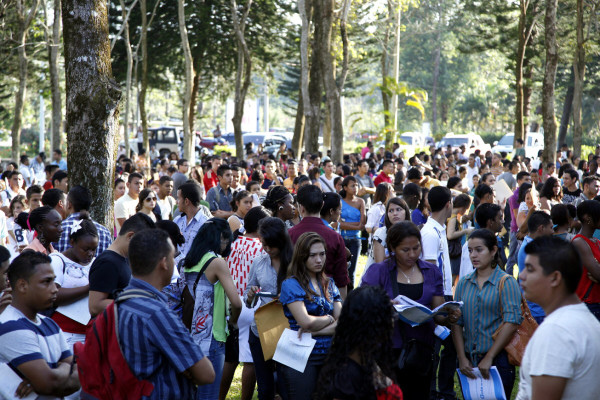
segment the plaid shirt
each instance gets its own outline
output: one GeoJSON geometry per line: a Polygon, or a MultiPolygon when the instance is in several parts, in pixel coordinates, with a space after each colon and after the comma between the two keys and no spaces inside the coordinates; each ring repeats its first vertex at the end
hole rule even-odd
{"type": "MultiPolygon", "coordinates": [[[[69,216],[69,217],[62,221],[62,225],[63,231],[58,243],[54,245],[55,249],[61,253],[72,246],[70,244],[70,239],[71,229],[75,221],[79,219],[79,212],[75,212],[69,216]]],[[[95,225],[98,232],[98,237],[99,241],[96,253],[97,258],[105,249],[109,247],[113,240],[111,233],[107,228],[92,219],[92,221],[95,225]]]]}

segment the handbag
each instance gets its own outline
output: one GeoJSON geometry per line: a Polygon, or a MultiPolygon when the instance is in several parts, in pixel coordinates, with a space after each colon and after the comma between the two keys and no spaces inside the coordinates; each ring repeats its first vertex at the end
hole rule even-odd
{"type": "MultiPolygon", "coordinates": [[[[525,299],[521,295],[521,312],[523,319],[521,323],[504,349],[508,355],[508,360],[511,365],[520,366],[527,345],[538,326],[536,321],[531,314],[530,310],[525,299]]],[[[507,275],[500,280],[499,288],[500,302],[502,301],[502,291],[504,286],[504,282],[510,277],[507,275]]],[[[497,336],[505,323],[504,321],[493,334],[492,337],[496,341],[497,336]]]]}
{"type": "Polygon", "coordinates": [[[404,342],[402,348],[398,361],[398,369],[414,375],[427,376],[431,372],[433,365],[433,348],[430,346],[414,338],[404,342]]]}
{"type": "MultiPolygon", "coordinates": [[[[449,256],[451,259],[455,259],[461,257],[462,253],[462,241],[460,236],[459,238],[455,239],[447,240],[448,244],[449,256]]],[[[459,228],[458,220],[457,219],[455,229],[459,228]]]]}

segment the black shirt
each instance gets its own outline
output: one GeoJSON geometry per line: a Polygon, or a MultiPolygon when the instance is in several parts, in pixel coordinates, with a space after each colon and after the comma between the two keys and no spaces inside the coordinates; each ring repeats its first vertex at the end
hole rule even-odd
{"type": "Polygon", "coordinates": [[[106,250],[97,257],[91,266],[89,276],[90,291],[95,291],[109,294],[109,299],[114,299],[113,293],[118,290],[122,290],[128,285],[131,278],[131,270],[129,264],[128,259],[111,250],[106,250]]]}

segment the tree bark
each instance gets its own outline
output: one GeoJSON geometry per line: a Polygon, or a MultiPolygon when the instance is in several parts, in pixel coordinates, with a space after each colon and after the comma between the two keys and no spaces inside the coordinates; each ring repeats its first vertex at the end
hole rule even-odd
{"type": "Polygon", "coordinates": [[[299,159],[302,151],[304,140],[304,135],[305,121],[303,101],[302,91],[300,88],[298,96],[298,100],[296,116],[295,120],[294,133],[292,140],[292,148],[294,151],[297,159],[299,159]]]}
{"type": "Polygon", "coordinates": [[[585,43],[583,30],[584,28],[584,0],[577,0],[577,22],[576,26],[577,38],[577,45],[573,65],[574,78],[573,103],[573,150],[574,156],[581,156],[581,151],[583,131],[581,121],[582,111],[582,101],[583,87],[585,76],[585,59],[586,53],[584,45],[585,43]]]}
{"type": "MultiPolygon", "coordinates": [[[[300,49],[301,67],[301,79],[300,88],[304,121],[304,143],[306,152],[313,153],[317,151],[318,147],[318,125],[319,113],[315,114],[315,109],[312,103],[315,99],[314,93],[315,85],[318,85],[320,90],[320,79],[315,79],[318,74],[318,65],[314,61],[314,50],[313,53],[313,62],[311,66],[309,63],[309,44],[311,13],[312,4],[311,0],[298,0],[298,11],[300,15],[302,24],[301,31],[300,49]],[[315,120],[317,120],[317,128],[315,131],[315,120]],[[309,82],[309,74],[310,76],[310,85],[309,82]]],[[[297,151],[299,156],[302,147],[298,147],[297,151]]],[[[320,93],[317,102],[320,102],[320,93]]],[[[300,139],[299,146],[302,142],[300,139]]]]}
{"type": "Polygon", "coordinates": [[[543,168],[546,173],[546,164],[555,162],[556,156],[556,125],[554,107],[555,98],[554,91],[558,58],[558,46],[556,38],[557,26],[556,14],[558,5],[558,0],[546,0],[545,28],[546,63],[542,91],[542,109],[544,132],[543,168]]]}
{"type": "Polygon", "coordinates": [[[184,101],[182,109],[183,117],[182,115],[184,134],[184,157],[189,161],[190,165],[195,165],[195,149],[194,136],[190,129],[190,113],[194,113],[190,108],[192,94],[193,78],[193,61],[187,33],[185,10],[184,0],[178,0],[178,21],[182,48],[185,59],[185,78],[184,101]]]}
{"type": "Polygon", "coordinates": [[[28,62],[29,62],[26,50],[27,35],[30,26],[36,13],[39,2],[39,0],[34,0],[32,5],[27,14],[25,8],[25,0],[17,0],[16,3],[18,30],[16,40],[18,44],[19,74],[19,88],[16,94],[14,110],[14,118],[11,130],[12,142],[12,158],[15,162],[19,162],[20,144],[20,140],[22,124],[22,117],[24,106],[24,102],[27,90],[28,62]]]}
{"type": "Polygon", "coordinates": [[[569,83],[563,104],[563,108],[560,125],[558,131],[558,137],[557,144],[559,148],[561,144],[566,143],[566,139],[568,131],[569,121],[571,117],[572,111],[574,91],[574,72],[572,66],[569,76],[569,83]]]}
{"type": "Polygon", "coordinates": [[[191,95],[190,104],[189,121],[190,129],[195,136],[195,128],[194,130],[195,122],[196,108],[201,76],[199,61],[199,57],[193,59],[193,68],[194,74],[192,91],[191,95]]]}
{"type": "Polygon", "coordinates": [[[523,116],[524,142],[530,129],[529,117],[531,112],[531,97],[533,92],[533,88],[531,83],[533,79],[533,67],[530,62],[530,59],[526,57],[524,61],[523,78],[524,76],[523,95],[523,116]]]}
{"type": "Polygon", "coordinates": [[[438,31],[436,41],[437,45],[434,51],[433,64],[434,64],[433,75],[432,93],[431,97],[432,105],[432,133],[434,136],[437,132],[437,116],[438,110],[437,106],[438,100],[438,87],[439,73],[441,57],[441,31],[442,27],[441,20],[441,14],[440,17],[440,23],[438,27],[438,31]]]}
{"type": "Polygon", "coordinates": [[[49,71],[51,91],[52,113],[51,149],[60,149],[62,140],[62,105],[61,92],[59,82],[58,60],[59,54],[60,37],[61,27],[61,0],[54,0],[54,17],[52,35],[48,44],[49,62],[49,71]]]}
{"type": "Polygon", "coordinates": [[[382,53],[380,59],[381,69],[382,75],[381,92],[383,108],[384,126],[384,131],[391,129],[390,97],[388,93],[389,60],[389,54],[388,49],[391,32],[392,8],[391,1],[388,1],[388,17],[386,21],[386,28],[384,38],[382,45],[382,53]]]}
{"type": "Polygon", "coordinates": [[[70,185],[82,185],[90,189],[93,200],[90,212],[93,219],[110,229],[113,225],[113,190],[116,152],[117,148],[119,103],[121,96],[120,86],[113,79],[111,63],[107,3],[103,0],[63,0],[62,8],[66,87],[66,109],[69,179],[70,185]]]}
{"type": "MultiPolygon", "coordinates": [[[[148,83],[147,80],[147,68],[148,64],[147,57],[147,32],[148,28],[147,15],[147,0],[140,0],[141,18],[141,86],[139,96],[139,104],[140,114],[143,136],[143,142],[142,146],[146,151],[146,155],[149,156],[149,148],[148,125],[146,107],[146,96],[148,83]]],[[[148,158],[148,166],[150,162],[148,158]]]]}
{"type": "Polygon", "coordinates": [[[244,146],[242,134],[241,124],[243,116],[245,99],[250,83],[252,68],[252,62],[250,53],[245,38],[245,29],[248,16],[252,4],[252,0],[247,0],[246,6],[244,7],[241,20],[238,16],[238,13],[236,0],[231,0],[232,16],[238,49],[237,56],[237,65],[235,91],[233,123],[236,146],[236,156],[243,158],[244,154],[244,146]]]}
{"type": "MultiPolygon", "coordinates": [[[[393,57],[394,81],[397,85],[399,81],[400,48],[401,26],[402,5],[399,0],[396,6],[397,6],[395,28],[396,28],[395,37],[394,53],[393,57]]],[[[398,93],[394,92],[392,96],[391,114],[390,118],[393,125],[391,130],[386,130],[385,147],[389,149],[391,148],[398,129],[398,119],[397,121],[398,113],[398,93]]]]}
{"type": "MultiPolygon", "coordinates": [[[[122,10],[123,24],[123,29],[122,34],[124,39],[127,57],[127,65],[126,86],[125,103],[124,132],[125,153],[129,156],[130,152],[129,131],[129,122],[131,90],[131,85],[133,65],[133,57],[131,48],[128,19],[131,11],[131,7],[128,11],[125,6],[124,0],[120,0],[120,5],[122,10]]],[[[132,7],[135,5],[135,1],[131,6],[132,7]]]]}

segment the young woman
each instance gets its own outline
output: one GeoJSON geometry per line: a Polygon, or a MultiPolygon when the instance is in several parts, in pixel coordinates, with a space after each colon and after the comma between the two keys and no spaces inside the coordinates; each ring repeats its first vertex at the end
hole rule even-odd
{"type": "Polygon", "coordinates": [[[312,232],[306,232],[299,237],[295,245],[294,253],[288,271],[288,278],[282,283],[279,301],[283,304],[284,313],[290,324],[290,329],[297,331],[302,331],[311,333],[316,342],[303,373],[299,372],[292,368],[282,365],[281,370],[285,384],[288,398],[298,400],[308,400],[312,398],[318,376],[330,347],[342,306],[340,293],[332,279],[325,276],[323,272],[325,261],[325,243],[321,236],[312,232]]]}
{"type": "Polygon", "coordinates": [[[323,206],[320,213],[322,219],[325,225],[330,227],[339,233],[339,222],[341,214],[342,205],[341,202],[341,198],[339,194],[331,192],[323,193],[323,206]]]}
{"type": "Polygon", "coordinates": [[[550,176],[546,181],[543,186],[540,192],[540,209],[550,211],[552,207],[557,204],[561,204],[563,196],[562,187],[559,180],[555,176],[550,176]]]}
{"type": "Polygon", "coordinates": [[[126,185],[124,180],[120,178],[115,179],[114,190],[114,196],[115,202],[126,193],[126,185]]]}
{"type": "Polygon", "coordinates": [[[389,255],[386,242],[387,234],[387,230],[394,224],[403,221],[410,221],[410,211],[406,202],[398,197],[396,197],[389,200],[386,207],[385,220],[385,225],[377,230],[374,234],[372,244],[368,252],[368,258],[365,267],[365,272],[371,264],[383,262],[389,255]]]}
{"type": "Polygon", "coordinates": [[[365,203],[363,199],[357,196],[358,187],[356,178],[352,176],[347,176],[342,182],[342,188],[340,195],[342,198],[342,206],[340,224],[341,234],[344,239],[345,244],[352,254],[352,258],[350,262],[350,267],[348,271],[351,283],[353,285],[356,266],[360,252],[361,244],[361,231],[365,228],[366,216],[365,203]]]}
{"type": "Polygon", "coordinates": [[[517,281],[499,268],[498,263],[499,256],[496,235],[487,229],[478,229],[469,235],[468,248],[471,261],[475,270],[461,279],[457,285],[454,300],[464,302],[462,317],[451,329],[461,372],[469,377],[475,378],[471,368],[478,367],[484,378],[488,379],[491,366],[496,366],[501,377],[507,399],[510,398],[515,378],[515,367],[509,363],[507,354],[504,349],[522,321],[521,310],[521,293],[517,281]],[[495,340],[491,336],[504,323],[495,340]],[[498,289],[503,278],[504,282],[502,293],[498,289]]]}
{"type": "Polygon", "coordinates": [[[236,325],[242,306],[239,295],[231,277],[227,263],[224,257],[228,257],[231,247],[232,233],[226,220],[219,218],[212,218],[205,222],[199,230],[185,259],[183,281],[194,299],[193,315],[191,321],[191,334],[194,341],[200,345],[203,353],[207,355],[214,368],[216,377],[214,383],[198,387],[196,400],[218,400],[221,379],[225,358],[225,345],[227,334],[227,327],[226,316],[227,312],[226,297],[231,304],[232,314],[229,320],[231,324],[236,325]]]}
{"type": "Polygon", "coordinates": [[[573,205],[561,204],[557,204],[552,207],[550,215],[553,223],[554,235],[568,242],[571,242],[575,236],[575,234],[570,232],[573,221],[576,214],[576,210],[573,205]],[[575,215],[571,215],[571,208],[572,208],[575,215]]]}
{"type": "Polygon", "coordinates": [[[294,218],[295,214],[294,199],[287,189],[281,185],[275,185],[270,187],[263,202],[263,206],[272,212],[272,216],[280,218],[285,222],[294,218]]]}
{"type": "Polygon", "coordinates": [[[228,222],[230,226],[231,231],[234,232],[239,229],[241,233],[243,233],[244,223],[244,218],[248,211],[252,208],[253,202],[252,196],[249,192],[245,190],[237,191],[233,196],[231,203],[232,211],[235,213],[228,218],[228,222]]]}
{"type": "MultiPolygon", "coordinates": [[[[81,211],[78,219],[73,223],[70,235],[70,247],[62,253],[54,253],[50,255],[55,276],[55,283],[59,286],[55,306],[67,305],[83,300],[87,305],[87,298],[89,294],[89,270],[94,259],[99,240],[97,229],[87,213],[81,211]]],[[[85,342],[86,325],[61,314],[59,308],[51,317],[65,333],[67,343],[72,347],[75,342],[85,342]]]]}
{"type": "Polygon", "coordinates": [[[19,214],[26,209],[25,196],[21,195],[17,195],[10,202],[8,217],[6,221],[6,227],[8,231],[8,243],[7,247],[11,254],[11,260],[17,257],[24,248],[28,245],[30,237],[29,232],[21,228],[15,221],[19,214]]]}
{"type": "MultiPolygon", "coordinates": [[[[390,298],[394,298],[401,294],[431,309],[439,306],[444,303],[443,290],[443,280],[440,270],[434,265],[419,259],[421,255],[421,235],[417,226],[413,222],[404,221],[392,225],[387,232],[387,245],[391,255],[384,262],[372,264],[362,278],[362,286],[378,286],[384,289],[390,298]]],[[[446,325],[457,322],[461,310],[450,308],[446,317],[436,316],[435,321],[430,321],[414,328],[409,325],[399,321],[395,323],[393,337],[393,352],[394,360],[398,360],[403,348],[415,347],[419,349],[420,359],[419,365],[408,364],[401,372],[396,365],[396,375],[405,399],[410,400],[428,399],[433,371],[434,334],[435,324],[446,325]]]]}
{"type": "Polygon", "coordinates": [[[138,203],[136,207],[136,212],[140,212],[147,215],[155,222],[162,219],[161,215],[154,212],[154,210],[157,204],[157,196],[155,192],[150,189],[146,188],[141,191],[139,195],[138,203]]]}
{"type": "Polygon", "coordinates": [[[396,312],[390,304],[390,299],[383,289],[371,285],[352,290],[346,299],[339,318],[333,342],[327,359],[321,371],[315,395],[316,400],[353,400],[357,399],[372,400],[382,399],[402,400],[401,390],[393,380],[393,356],[387,349],[392,347],[393,322],[396,312]]]}
{"type": "Polygon", "coordinates": [[[394,196],[393,185],[384,182],[377,185],[373,199],[373,203],[367,214],[367,221],[365,225],[365,229],[370,235],[369,243],[371,242],[371,238],[375,231],[384,225],[385,207],[390,198],[394,196]]]}
{"type": "Polygon", "coordinates": [[[530,183],[523,183],[519,188],[519,194],[518,198],[519,206],[517,216],[517,225],[519,229],[519,233],[524,234],[528,233],[527,224],[529,216],[535,211],[540,209],[537,191],[535,189],[530,183]]]}
{"type": "Polygon", "coordinates": [[[48,206],[42,206],[34,210],[30,213],[21,213],[16,222],[24,229],[35,231],[36,236],[24,250],[29,249],[40,252],[47,255],[55,251],[51,243],[57,243],[61,237],[62,231],[62,219],[60,214],[54,209],[48,206]]]}
{"type": "MultiPolygon", "coordinates": [[[[291,261],[293,252],[293,246],[284,223],[279,218],[269,217],[260,220],[258,233],[265,253],[255,258],[250,270],[250,276],[244,295],[244,299],[248,308],[252,308],[255,303],[259,306],[272,301],[273,297],[265,297],[261,296],[256,299],[258,293],[269,293],[274,296],[280,293],[282,282],[287,276],[288,267],[291,261]]],[[[276,389],[274,376],[275,366],[273,360],[265,362],[256,324],[253,320],[248,340],[256,373],[259,399],[273,399],[276,393],[282,393],[283,388],[276,389]]]]}
{"type": "Polygon", "coordinates": [[[465,194],[462,194],[455,197],[453,201],[453,212],[446,225],[447,229],[446,235],[448,241],[451,266],[453,278],[453,284],[456,284],[460,271],[460,267],[463,243],[467,235],[474,230],[470,228],[463,229],[462,226],[471,206],[471,197],[465,194]]]}
{"type": "Polygon", "coordinates": [[[308,172],[308,176],[311,182],[311,184],[318,186],[320,188],[321,186],[319,182],[321,174],[321,171],[319,167],[312,167],[308,172]]]}

